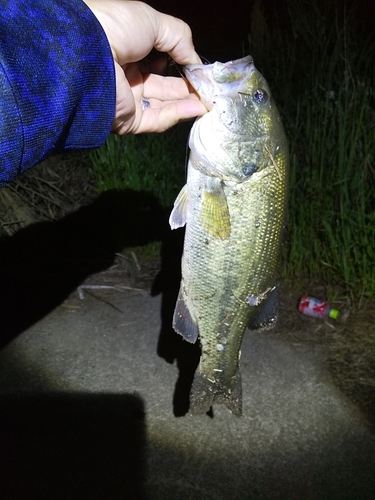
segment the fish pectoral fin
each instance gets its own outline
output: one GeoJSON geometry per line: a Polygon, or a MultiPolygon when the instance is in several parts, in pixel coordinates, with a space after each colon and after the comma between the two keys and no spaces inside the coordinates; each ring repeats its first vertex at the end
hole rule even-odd
{"type": "Polygon", "coordinates": [[[190,313],[188,308],[183,298],[180,290],[176,304],[173,319],[173,327],[175,331],[181,335],[186,341],[191,343],[195,343],[198,338],[199,334],[198,326],[193,320],[190,313]]]}
{"type": "Polygon", "coordinates": [[[247,327],[251,330],[270,330],[275,326],[278,314],[278,290],[275,286],[271,291],[269,296],[265,302],[259,313],[255,318],[247,327]]]}
{"type": "Polygon", "coordinates": [[[231,230],[229,210],[225,194],[223,189],[220,187],[211,192],[207,190],[203,191],[201,213],[201,222],[203,227],[207,232],[209,234],[215,238],[224,240],[228,238],[231,230]]]}
{"type": "Polygon", "coordinates": [[[181,190],[176,199],[174,203],[174,206],[170,215],[169,222],[171,229],[175,229],[181,227],[183,227],[186,223],[187,211],[188,195],[187,184],[181,190]]]}
{"type": "Polygon", "coordinates": [[[190,404],[189,411],[191,415],[203,415],[208,412],[213,404],[224,404],[235,416],[242,416],[242,387],[240,373],[238,373],[233,383],[229,386],[223,386],[221,383],[209,380],[208,378],[197,371],[195,375],[190,395],[190,404]]]}

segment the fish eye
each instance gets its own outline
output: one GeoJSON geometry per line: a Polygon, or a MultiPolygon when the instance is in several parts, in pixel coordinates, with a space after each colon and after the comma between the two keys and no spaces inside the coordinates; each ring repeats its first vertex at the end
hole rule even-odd
{"type": "Polygon", "coordinates": [[[265,90],[258,88],[253,95],[254,100],[259,104],[264,104],[268,102],[268,94],[265,90]]]}
{"type": "Polygon", "coordinates": [[[253,174],[258,170],[258,166],[256,164],[252,163],[248,164],[245,164],[242,169],[245,176],[247,177],[253,174]]]}

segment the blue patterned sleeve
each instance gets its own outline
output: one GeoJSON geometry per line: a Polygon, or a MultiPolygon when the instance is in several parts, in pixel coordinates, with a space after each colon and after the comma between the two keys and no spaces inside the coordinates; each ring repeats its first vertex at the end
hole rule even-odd
{"type": "Polygon", "coordinates": [[[82,0],[0,0],[0,188],[17,176],[52,154],[66,150],[90,148],[101,145],[109,134],[115,111],[115,78],[113,58],[107,38],[97,19],[82,0]]]}

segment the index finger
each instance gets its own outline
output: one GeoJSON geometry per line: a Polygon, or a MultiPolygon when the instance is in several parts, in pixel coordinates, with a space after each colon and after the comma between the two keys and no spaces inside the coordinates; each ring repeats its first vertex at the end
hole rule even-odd
{"type": "Polygon", "coordinates": [[[182,65],[191,64],[200,64],[201,60],[195,50],[192,39],[192,33],[190,27],[183,21],[177,18],[155,11],[154,11],[158,28],[155,34],[156,35],[154,45],[157,50],[168,53],[172,58],[173,60],[182,65]]]}

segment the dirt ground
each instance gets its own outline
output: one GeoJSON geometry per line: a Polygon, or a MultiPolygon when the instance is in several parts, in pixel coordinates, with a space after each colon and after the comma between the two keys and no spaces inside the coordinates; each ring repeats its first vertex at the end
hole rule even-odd
{"type": "MultiPolygon", "coordinates": [[[[65,249],[64,265],[73,273],[76,265],[72,260],[86,261],[83,272],[81,264],[76,284],[81,293],[91,294],[99,300],[105,287],[119,293],[135,290],[142,290],[156,294],[162,289],[169,288],[171,294],[176,293],[179,279],[179,264],[182,240],[180,235],[170,235],[166,223],[166,214],[151,197],[132,193],[105,193],[97,198],[95,191],[95,184],[85,155],[78,154],[53,158],[36,167],[0,192],[0,252],[3,262],[8,259],[11,268],[14,260],[13,274],[18,274],[19,261],[25,260],[28,264],[26,271],[36,273],[48,264],[48,253],[58,253],[56,245],[60,248],[66,244],[64,229],[72,221],[80,220],[78,233],[87,232],[86,244],[79,248],[77,241],[72,241],[72,253],[65,249]],[[34,224],[41,228],[51,228],[50,241],[38,242],[38,230],[31,235],[30,228],[34,224]],[[14,247],[28,249],[23,259],[17,261],[14,255],[14,247]],[[149,244],[154,241],[151,257],[140,244],[149,244]],[[117,236],[125,230],[126,237],[117,236]]],[[[304,293],[324,299],[326,290],[320,283],[294,286],[281,284],[279,291],[279,318],[275,329],[263,334],[287,340],[291,345],[312,345],[321,352],[338,387],[353,401],[365,411],[371,420],[375,420],[375,302],[365,300],[355,303],[348,300],[331,304],[341,312],[337,320],[323,321],[303,316],[297,310],[298,298],[304,293]]],[[[11,335],[19,333],[23,327],[21,320],[17,322],[9,312],[9,323],[16,324],[11,329],[11,335]]],[[[65,300],[64,292],[45,307],[50,308],[65,300]]]]}
{"type": "MultiPolygon", "coordinates": [[[[279,312],[276,327],[272,330],[262,332],[262,335],[280,339],[288,342],[292,346],[311,346],[321,354],[337,387],[368,416],[375,425],[375,302],[365,301],[355,304],[348,300],[335,302],[332,305],[339,310],[339,319],[324,321],[305,316],[298,312],[297,306],[300,296],[305,293],[324,299],[324,288],[316,284],[304,289],[292,287],[279,283],[279,312]]],[[[112,286],[121,293],[127,290],[131,293],[141,291],[154,293],[158,286],[158,282],[164,271],[161,259],[157,257],[137,257],[135,251],[126,251],[117,256],[115,264],[109,269],[88,278],[82,287],[89,286],[83,293],[90,293],[100,297],[104,290],[100,290],[99,286],[112,286]],[[92,285],[99,288],[89,289],[92,285]]],[[[177,294],[176,285],[173,292],[177,294]]]]}

